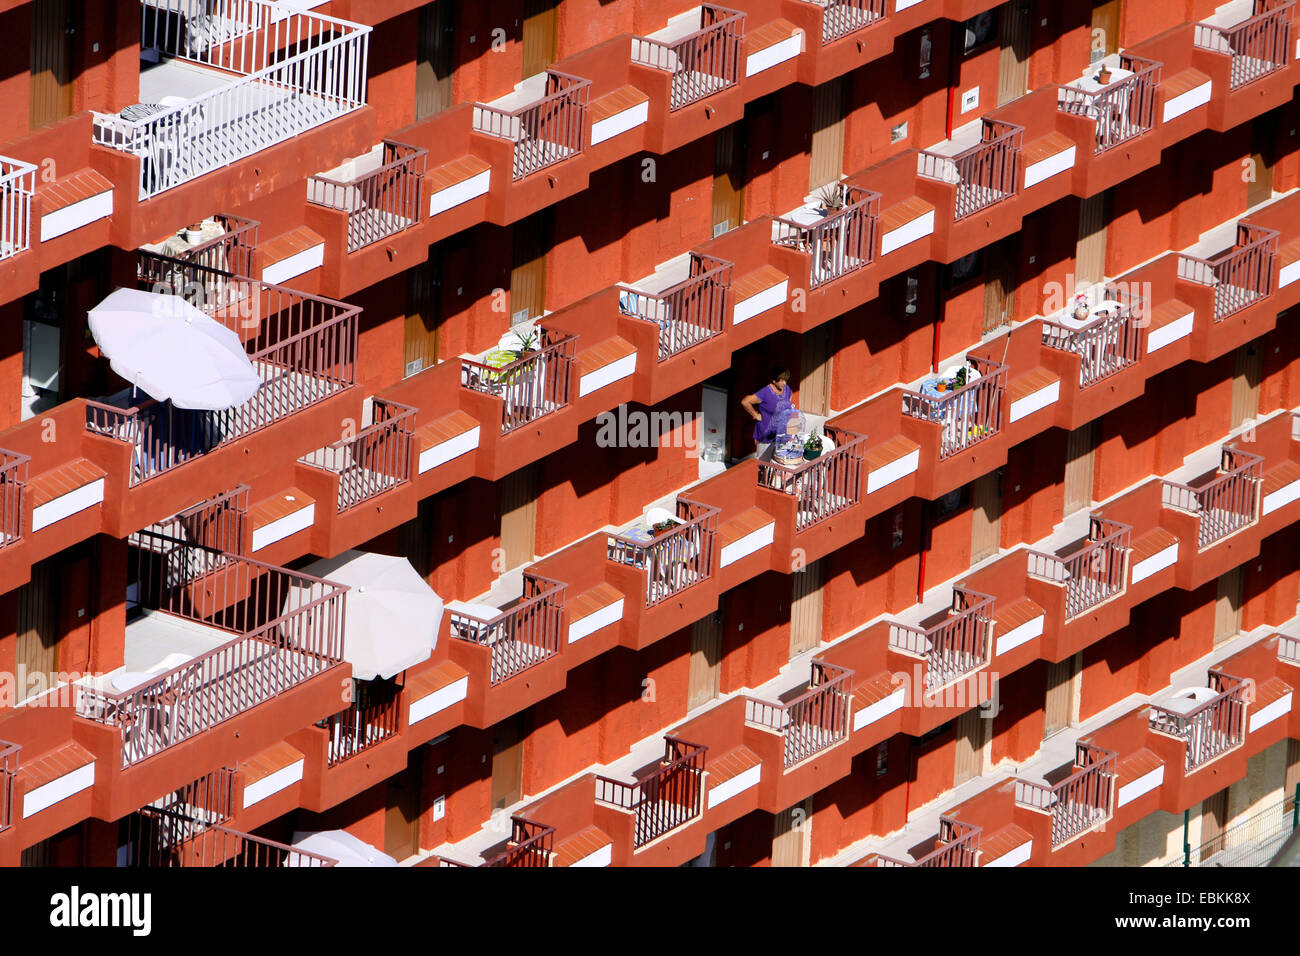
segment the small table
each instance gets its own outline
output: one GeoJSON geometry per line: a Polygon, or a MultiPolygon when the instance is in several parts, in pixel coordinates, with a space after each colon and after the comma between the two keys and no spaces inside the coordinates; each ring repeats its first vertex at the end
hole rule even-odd
{"type": "Polygon", "coordinates": [[[494,620],[502,613],[500,609],[490,605],[456,601],[447,602],[446,609],[450,614],[460,616],[460,620],[453,619],[452,625],[463,638],[480,644],[489,645],[495,642],[494,629],[487,622],[494,620]],[[466,615],[476,620],[466,619],[466,615]]]}

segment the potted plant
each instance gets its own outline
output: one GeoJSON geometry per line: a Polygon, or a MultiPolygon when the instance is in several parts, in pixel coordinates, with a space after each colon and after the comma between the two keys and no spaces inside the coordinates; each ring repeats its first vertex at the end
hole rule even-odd
{"type": "Polygon", "coordinates": [[[814,434],[809,436],[804,445],[804,459],[810,461],[817,459],[822,453],[823,449],[823,442],[820,436],[814,434]]]}
{"type": "Polygon", "coordinates": [[[1085,296],[1081,294],[1076,297],[1073,312],[1073,317],[1078,321],[1086,321],[1090,316],[1090,310],[1085,296]]]}
{"type": "Polygon", "coordinates": [[[667,533],[678,527],[678,523],[671,519],[666,519],[651,525],[651,531],[657,537],[667,533]]]}
{"type": "Polygon", "coordinates": [[[845,203],[843,189],[838,183],[821,188],[817,195],[820,206],[820,211],[823,216],[828,216],[838,211],[844,207],[845,203]]]}
{"type": "Polygon", "coordinates": [[[1103,86],[1107,86],[1111,81],[1112,73],[1109,67],[1103,63],[1097,75],[1097,82],[1103,86]]]}
{"type": "Polygon", "coordinates": [[[967,368],[964,366],[958,370],[954,378],[954,390],[962,388],[967,384],[967,368]]]}

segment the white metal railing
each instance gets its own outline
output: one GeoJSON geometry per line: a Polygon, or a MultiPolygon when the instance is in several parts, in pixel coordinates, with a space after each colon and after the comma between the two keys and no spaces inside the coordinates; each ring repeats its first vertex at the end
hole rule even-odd
{"type": "Polygon", "coordinates": [[[1300,638],[1293,637],[1285,635],[1279,635],[1278,650],[1278,659],[1300,665],[1300,638]]]}
{"type": "Polygon", "coordinates": [[[146,199],[292,137],[365,105],[369,27],[302,11],[268,0],[142,0],[141,52],[144,58],[184,60],[229,75],[229,81],[194,98],[159,104],[142,104],[149,113],[129,120],[118,114],[94,113],[94,143],[140,157],[140,199],[146,199]]]}
{"type": "Polygon", "coordinates": [[[0,156],[0,261],[28,249],[30,245],[31,221],[31,200],[34,190],[36,166],[17,160],[0,156]]]}
{"type": "Polygon", "coordinates": [[[1290,0],[1254,0],[1252,17],[1230,26],[1220,26],[1203,22],[1195,24],[1194,43],[1196,47],[1231,56],[1229,84],[1233,91],[1286,66],[1289,60],[1291,19],[1294,3],[1290,0]]]}

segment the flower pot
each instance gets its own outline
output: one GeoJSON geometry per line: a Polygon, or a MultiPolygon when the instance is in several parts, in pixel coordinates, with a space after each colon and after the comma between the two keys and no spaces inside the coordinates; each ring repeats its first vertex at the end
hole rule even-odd
{"type": "Polygon", "coordinates": [[[1097,74],[1097,81],[1103,86],[1107,85],[1111,82],[1112,74],[1108,68],[1104,68],[1097,74]]]}
{"type": "Polygon", "coordinates": [[[822,449],[811,449],[805,448],[804,453],[804,459],[810,461],[817,459],[822,453],[822,449]]]}
{"type": "Polygon", "coordinates": [[[1079,321],[1086,321],[1090,316],[1090,309],[1085,305],[1081,305],[1076,307],[1073,314],[1075,319],[1079,321]]]}

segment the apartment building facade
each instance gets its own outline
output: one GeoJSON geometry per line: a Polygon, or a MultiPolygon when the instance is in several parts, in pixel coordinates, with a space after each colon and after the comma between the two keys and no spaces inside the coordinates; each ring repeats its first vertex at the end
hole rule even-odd
{"type": "Polygon", "coordinates": [[[0,473],[0,697],[0,865],[330,865],[334,858],[295,846],[295,834],[342,829],[396,860],[433,866],[702,865],[1153,865],[1273,840],[1250,820],[1292,812],[1300,771],[1300,558],[1300,336],[1289,321],[1300,295],[1300,31],[1293,1],[734,0],[727,7],[624,0],[331,0],[0,0],[7,72],[0,84],[0,473]],[[237,335],[262,383],[248,403],[206,412],[148,396],[109,367],[87,314],[118,287],[182,298],[237,335]],[[425,658],[387,677],[363,678],[352,665],[362,593],[329,575],[356,551],[404,558],[445,605],[425,658]],[[744,397],[766,388],[773,366],[788,368],[795,404],[822,449],[799,464],[756,453],[744,397]]]}

